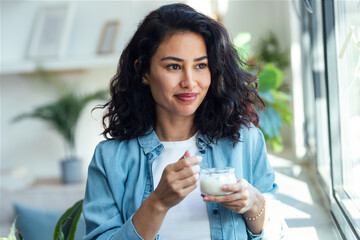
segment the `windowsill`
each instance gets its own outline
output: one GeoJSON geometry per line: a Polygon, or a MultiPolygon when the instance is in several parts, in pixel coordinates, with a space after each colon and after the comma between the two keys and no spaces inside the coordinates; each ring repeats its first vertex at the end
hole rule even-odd
{"type": "Polygon", "coordinates": [[[285,159],[270,155],[269,156],[270,162],[275,171],[276,181],[279,186],[278,199],[282,202],[283,208],[282,213],[289,228],[287,234],[289,239],[300,239],[326,240],[339,239],[337,236],[338,233],[334,224],[332,221],[331,215],[323,200],[317,183],[313,181],[311,174],[307,168],[300,165],[295,164],[290,160],[285,159]]]}

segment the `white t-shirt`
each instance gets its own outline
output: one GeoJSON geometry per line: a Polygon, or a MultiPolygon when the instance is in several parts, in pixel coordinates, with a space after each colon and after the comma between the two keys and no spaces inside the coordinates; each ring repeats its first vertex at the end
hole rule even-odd
{"type": "MultiPolygon", "coordinates": [[[[194,190],[184,199],[178,204],[171,208],[168,212],[159,231],[160,238],[166,240],[186,240],[190,239],[203,240],[211,240],[210,225],[207,211],[207,207],[201,196],[199,184],[198,187],[194,190]]],[[[160,156],[153,162],[152,168],[154,180],[154,187],[156,188],[161,178],[164,168],[168,165],[177,162],[184,154],[186,150],[190,151],[191,156],[195,155],[199,149],[198,148],[196,142],[196,135],[186,141],[166,142],[161,142],[164,146],[164,150],[160,156]]]]}

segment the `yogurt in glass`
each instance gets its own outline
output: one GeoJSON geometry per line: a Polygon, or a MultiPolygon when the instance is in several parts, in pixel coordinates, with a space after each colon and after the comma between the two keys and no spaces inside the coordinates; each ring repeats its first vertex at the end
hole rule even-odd
{"type": "Polygon", "coordinates": [[[231,193],[232,192],[227,192],[222,190],[222,186],[225,184],[233,184],[237,182],[234,170],[236,169],[228,167],[227,168],[221,169],[212,168],[206,169],[201,169],[200,174],[200,189],[203,195],[226,195],[231,193]]]}

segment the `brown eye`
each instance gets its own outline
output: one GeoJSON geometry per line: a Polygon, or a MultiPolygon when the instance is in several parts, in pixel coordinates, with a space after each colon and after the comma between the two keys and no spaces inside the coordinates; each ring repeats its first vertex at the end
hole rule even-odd
{"type": "Polygon", "coordinates": [[[197,65],[196,68],[201,69],[203,69],[207,67],[207,64],[205,63],[201,63],[197,65]]]}
{"type": "Polygon", "coordinates": [[[182,68],[177,64],[171,64],[167,66],[170,70],[179,70],[182,68]]]}

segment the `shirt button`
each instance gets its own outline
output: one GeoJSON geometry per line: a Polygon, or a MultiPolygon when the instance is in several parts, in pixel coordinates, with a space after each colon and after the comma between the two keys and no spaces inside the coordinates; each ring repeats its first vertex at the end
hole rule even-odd
{"type": "Polygon", "coordinates": [[[213,210],[213,214],[216,214],[214,215],[218,214],[218,210],[213,210]]]}

